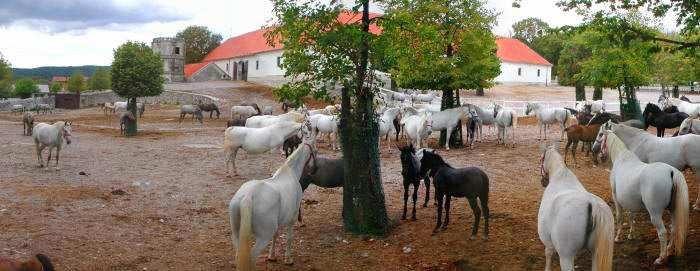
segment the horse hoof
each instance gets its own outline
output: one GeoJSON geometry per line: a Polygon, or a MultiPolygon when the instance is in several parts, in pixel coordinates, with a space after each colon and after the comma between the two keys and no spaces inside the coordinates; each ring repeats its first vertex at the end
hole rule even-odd
{"type": "Polygon", "coordinates": [[[655,266],[656,265],[664,265],[665,263],[665,259],[660,257],[658,258],[654,261],[655,266]]]}
{"type": "Polygon", "coordinates": [[[614,240],[615,243],[620,243],[623,241],[619,238],[617,236],[614,240]]]}
{"type": "Polygon", "coordinates": [[[294,262],[290,260],[289,261],[285,261],[284,263],[285,265],[290,266],[294,264],[294,262]]]}
{"type": "Polygon", "coordinates": [[[696,204],[693,206],[693,210],[698,211],[700,211],[700,206],[696,204]]]}
{"type": "Polygon", "coordinates": [[[483,237],[482,235],[482,240],[487,241],[488,240],[488,236],[484,235],[483,237]]]}
{"type": "Polygon", "coordinates": [[[473,234],[470,238],[470,240],[475,240],[478,238],[474,235],[473,234]]]}
{"type": "Polygon", "coordinates": [[[412,221],[417,221],[417,218],[416,217],[412,217],[411,220],[412,221]]]}

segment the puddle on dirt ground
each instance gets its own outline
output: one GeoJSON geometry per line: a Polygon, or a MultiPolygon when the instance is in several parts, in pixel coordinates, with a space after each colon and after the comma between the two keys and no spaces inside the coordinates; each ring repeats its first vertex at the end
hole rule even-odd
{"type": "Polygon", "coordinates": [[[193,144],[184,144],[182,145],[183,147],[199,149],[216,149],[221,148],[223,147],[219,145],[209,144],[201,144],[195,143],[193,144]]]}

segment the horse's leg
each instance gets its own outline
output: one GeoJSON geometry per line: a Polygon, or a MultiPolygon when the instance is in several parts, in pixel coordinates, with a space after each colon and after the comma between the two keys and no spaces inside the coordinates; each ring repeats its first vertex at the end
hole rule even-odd
{"type": "Polygon", "coordinates": [[[276,261],[276,240],[278,236],[278,232],[275,232],[273,235],[272,239],[271,237],[271,242],[267,259],[269,261],[276,261]]]}
{"type": "Polygon", "coordinates": [[[236,166],[236,161],[235,161],[238,149],[239,148],[236,148],[231,151],[229,159],[235,175],[239,175],[238,174],[236,166]]]}
{"type": "Polygon", "coordinates": [[[479,196],[481,207],[483,209],[484,225],[483,239],[486,240],[488,239],[488,235],[489,231],[488,229],[489,225],[489,221],[490,213],[488,205],[488,195],[487,194],[479,196]]]}
{"type": "Polygon", "coordinates": [[[453,129],[448,127],[447,129],[445,146],[446,150],[449,150],[449,146],[451,134],[453,129]]]}
{"type": "Polygon", "coordinates": [[[636,213],[632,211],[629,211],[628,213],[628,217],[630,225],[630,227],[628,235],[628,240],[632,240],[633,238],[633,228],[636,221],[635,222],[635,217],[636,213]]]}
{"type": "Polygon", "coordinates": [[[481,210],[478,205],[476,201],[476,198],[468,198],[468,201],[471,208],[473,212],[474,218],[474,222],[472,230],[472,234],[470,238],[471,240],[475,240],[478,232],[478,228],[481,215],[481,210]]]}
{"type": "Polygon", "coordinates": [[[547,246],[545,248],[545,256],[546,260],[545,267],[545,271],[550,271],[551,269],[551,260],[554,253],[554,248],[547,246]]]}
{"type": "Polygon", "coordinates": [[[667,234],[665,226],[663,221],[662,214],[651,214],[651,222],[656,228],[660,244],[660,257],[655,260],[655,264],[659,265],[664,263],[668,255],[667,246],[667,234]]]}
{"type": "MultiPolygon", "coordinates": [[[[58,146],[56,148],[56,162],[55,167],[57,170],[60,169],[59,164],[59,159],[61,148],[62,147],[58,146]]],[[[47,165],[48,167],[48,164],[47,165]]]]}
{"type": "Polygon", "coordinates": [[[569,270],[573,271],[574,269],[574,260],[575,254],[573,255],[560,255],[562,254],[559,255],[560,261],[560,267],[562,271],[565,270],[569,270]]]}
{"type": "Polygon", "coordinates": [[[613,201],[615,205],[615,221],[616,225],[615,227],[617,230],[614,241],[617,242],[621,242],[620,236],[622,231],[623,222],[623,218],[622,211],[623,213],[622,207],[618,204],[614,198],[613,197],[613,201]]]}
{"type": "Polygon", "coordinates": [[[418,181],[417,181],[413,184],[414,188],[413,194],[412,197],[413,202],[412,219],[413,221],[417,220],[416,215],[416,206],[418,190],[420,183],[419,179],[418,181]]]}
{"type": "Polygon", "coordinates": [[[442,230],[446,230],[448,226],[449,222],[449,215],[450,209],[451,197],[448,193],[448,195],[446,195],[445,206],[445,219],[443,224],[442,225],[442,230]]]}
{"type": "Polygon", "coordinates": [[[578,140],[575,140],[573,143],[573,147],[571,151],[572,153],[574,164],[575,168],[577,166],[576,153],[577,146],[578,144],[578,140]]]}
{"type": "Polygon", "coordinates": [[[436,192],[436,200],[438,205],[437,208],[437,220],[436,225],[433,231],[433,235],[438,232],[439,229],[441,225],[442,219],[442,213],[443,201],[444,195],[443,195],[437,191],[436,192]]]}
{"type": "Polygon", "coordinates": [[[424,179],[424,183],[426,187],[426,192],[425,201],[423,205],[423,207],[428,207],[429,198],[430,192],[430,180],[428,176],[425,176],[424,179]]]}
{"type": "Polygon", "coordinates": [[[48,170],[50,166],[50,161],[52,157],[52,152],[53,148],[54,147],[50,146],[48,148],[48,158],[47,160],[45,169],[48,170]]]}
{"type": "Polygon", "coordinates": [[[403,207],[403,211],[402,220],[405,220],[406,218],[407,208],[408,192],[410,183],[408,181],[404,180],[404,188],[403,207]]]}
{"type": "Polygon", "coordinates": [[[36,142],[38,143],[35,143],[37,155],[37,158],[39,163],[39,167],[43,167],[44,166],[43,163],[42,151],[44,148],[43,144],[36,142]]]}
{"type": "Polygon", "coordinates": [[[287,238],[285,254],[285,262],[283,262],[287,265],[291,265],[293,264],[293,260],[291,256],[292,244],[293,240],[293,223],[290,223],[287,227],[287,238]]]}
{"type": "MultiPolygon", "coordinates": [[[[573,143],[571,139],[568,139],[566,145],[565,144],[564,159],[564,163],[566,166],[566,161],[568,150],[570,146],[573,143]]],[[[575,146],[574,149],[575,151],[575,146]]],[[[573,151],[572,152],[573,154],[573,151]]]]}
{"type": "Polygon", "coordinates": [[[694,168],[693,171],[696,177],[696,185],[698,188],[698,193],[695,204],[693,205],[693,209],[696,211],[700,211],[700,170],[694,168]]]}

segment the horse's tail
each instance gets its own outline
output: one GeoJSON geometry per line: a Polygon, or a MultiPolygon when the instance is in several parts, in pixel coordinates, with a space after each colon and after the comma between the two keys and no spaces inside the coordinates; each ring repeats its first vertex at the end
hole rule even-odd
{"type": "MultiPolygon", "coordinates": [[[[236,259],[237,257],[237,270],[252,270],[251,262],[252,263],[250,248],[252,229],[252,195],[245,195],[241,201],[239,207],[240,218],[239,223],[238,242],[236,259]]],[[[235,228],[232,224],[232,234],[234,234],[235,228]]],[[[232,215],[231,223],[235,222],[232,215]]]]}
{"type": "Polygon", "coordinates": [[[612,270],[613,258],[614,236],[614,222],[612,212],[607,204],[600,199],[596,197],[596,199],[589,203],[589,225],[592,226],[592,231],[590,236],[593,247],[593,257],[592,270],[603,271],[608,270],[612,270]]]}
{"type": "Polygon", "coordinates": [[[53,271],[55,270],[53,265],[50,259],[46,256],[42,254],[36,254],[35,256],[37,260],[41,263],[43,271],[53,271]]]}
{"type": "Polygon", "coordinates": [[[688,188],[684,177],[680,171],[673,169],[671,175],[673,182],[672,214],[673,226],[672,238],[674,238],[675,252],[677,256],[683,255],[685,246],[687,233],[688,229],[689,209],[688,188]]]}
{"type": "Polygon", "coordinates": [[[514,129],[517,128],[518,118],[517,114],[513,111],[511,113],[511,124],[514,129]]]}

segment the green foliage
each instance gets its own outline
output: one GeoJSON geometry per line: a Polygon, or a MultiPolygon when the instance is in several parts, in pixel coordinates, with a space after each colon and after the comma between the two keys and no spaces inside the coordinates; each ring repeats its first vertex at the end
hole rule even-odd
{"type": "Polygon", "coordinates": [[[551,29],[549,25],[545,22],[538,18],[530,17],[517,22],[512,26],[513,30],[513,37],[520,40],[529,46],[533,44],[534,41],[541,37],[545,36],[551,29]]]}
{"type": "Polygon", "coordinates": [[[103,68],[97,68],[93,76],[90,78],[89,83],[89,89],[92,90],[103,90],[110,89],[111,87],[111,75],[109,71],[107,69],[103,68]]]}
{"type": "Polygon", "coordinates": [[[653,73],[653,80],[657,83],[665,87],[672,86],[686,85],[695,79],[694,74],[694,64],[691,58],[680,52],[673,52],[666,50],[662,50],[654,56],[652,69],[653,73]]]}
{"type": "Polygon", "coordinates": [[[156,96],[162,94],[164,81],[163,74],[163,66],[159,55],[153,51],[150,47],[143,43],[130,41],[117,48],[114,52],[114,59],[111,67],[112,89],[119,96],[127,98],[132,98],[150,96],[156,96]]]}
{"type": "Polygon", "coordinates": [[[85,79],[81,72],[76,70],[70,77],[68,80],[66,88],[68,91],[78,93],[84,91],[86,88],[86,84],[85,79]]]}
{"type": "Polygon", "coordinates": [[[84,76],[92,77],[98,68],[102,68],[109,69],[109,66],[103,66],[85,65],[83,66],[68,66],[48,67],[26,68],[12,68],[14,74],[18,77],[30,77],[34,79],[38,82],[41,80],[51,80],[53,76],[69,76],[76,70],[80,70],[84,76]]]}
{"type": "Polygon", "coordinates": [[[563,28],[556,29],[551,29],[545,34],[536,38],[530,43],[529,47],[535,51],[555,66],[551,69],[554,73],[553,76],[557,76],[557,65],[565,42],[571,38],[571,34],[567,29],[563,28]]]}
{"type": "Polygon", "coordinates": [[[186,49],[185,53],[186,57],[186,63],[196,63],[202,61],[206,55],[220,45],[222,40],[222,35],[214,33],[205,26],[192,25],[177,33],[176,37],[184,39],[186,49]]]}
{"type": "Polygon", "coordinates": [[[490,30],[495,21],[493,12],[484,8],[481,2],[476,0],[444,1],[431,0],[410,2],[398,1],[387,1],[387,13],[381,22],[384,31],[380,39],[388,40],[389,48],[385,53],[392,55],[395,64],[391,71],[399,86],[407,88],[452,90],[457,89],[472,89],[487,88],[493,85],[493,79],[500,74],[500,62],[495,53],[496,49],[495,39],[490,30]]]}
{"type": "Polygon", "coordinates": [[[556,73],[558,77],[558,83],[567,86],[574,86],[577,80],[575,76],[579,74],[582,68],[581,65],[582,61],[588,59],[592,53],[591,50],[588,46],[589,40],[595,38],[596,32],[583,32],[572,37],[564,43],[558,60],[556,73]]]}
{"type": "Polygon", "coordinates": [[[15,87],[14,92],[15,96],[25,99],[26,98],[30,98],[33,93],[37,93],[39,92],[39,88],[38,87],[32,79],[28,78],[24,78],[17,80],[15,83],[15,87]]]}
{"type": "Polygon", "coordinates": [[[60,83],[54,83],[50,85],[49,89],[51,93],[56,93],[61,91],[63,87],[62,86],[60,83]]]}
{"type": "Polygon", "coordinates": [[[12,78],[13,74],[12,73],[11,65],[0,53],[0,98],[8,98],[12,96],[12,78]]]}

